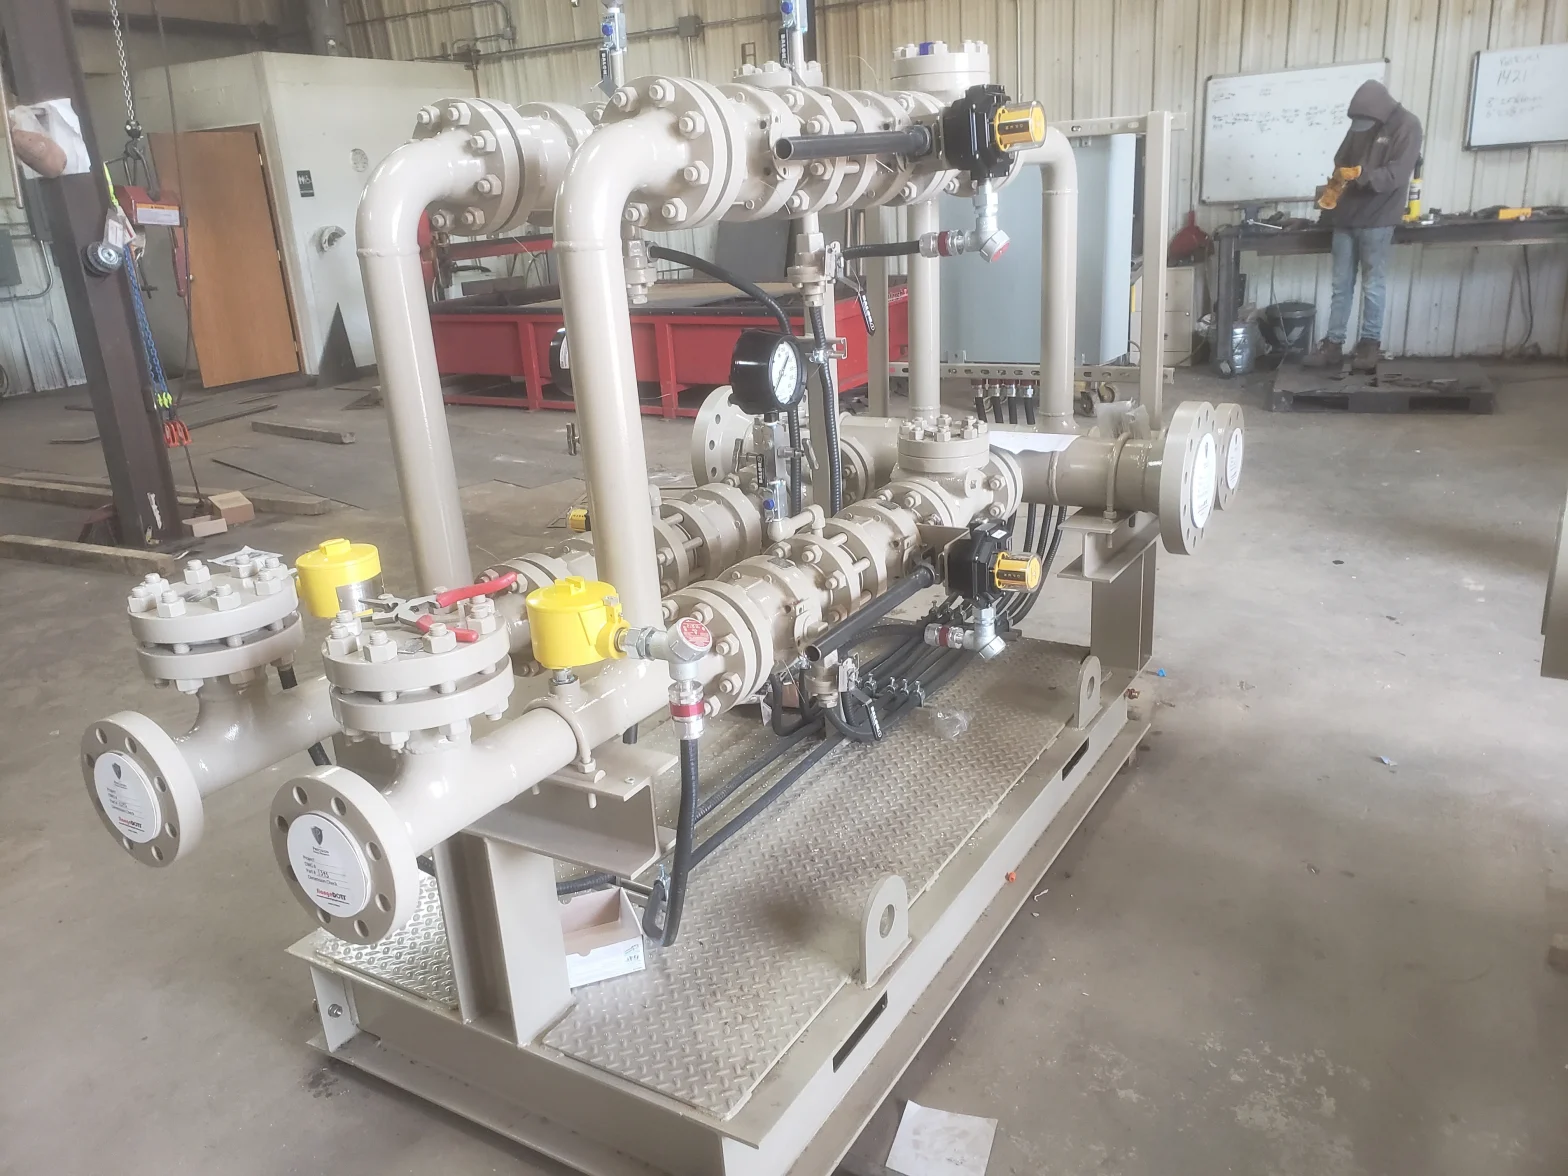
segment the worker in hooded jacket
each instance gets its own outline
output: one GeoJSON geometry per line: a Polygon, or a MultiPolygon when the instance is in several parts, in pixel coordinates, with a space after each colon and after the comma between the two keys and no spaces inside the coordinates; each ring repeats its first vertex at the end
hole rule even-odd
{"type": "Polygon", "coordinates": [[[1358,267],[1363,285],[1358,340],[1352,354],[1352,370],[1361,373],[1375,372],[1380,352],[1385,302],[1385,282],[1394,231],[1405,215],[1410,181],[1420,155],[1423,129],[1416,116],[1397,102],[1381,82],[1367,81],[1359,87],[1346,110],[1352,124],[1334,158],[1335,170],[1328,187],[1338,200],[1320,197],[1320,206],[1333,209],[1327,215],[1332,224],[1332,301],[1327,334],[1303,361],[1306,367],[1338,369],[1342,364],[1358,267]]]}

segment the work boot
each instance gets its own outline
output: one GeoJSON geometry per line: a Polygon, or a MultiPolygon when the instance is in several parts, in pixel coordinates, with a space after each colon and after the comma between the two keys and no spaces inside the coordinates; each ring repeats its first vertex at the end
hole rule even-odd
{"type": "Polygon", "coordinates": [[[1304,368],[1325,368],[1338,369],[1343,363],[1343,348],[1341,343],[1325,338],[1301,360],[1304,368]]]}
{"type": "Polygon", "coordinates": [[[1380,340],[1363,338],[1358,341],[1352,355],[1351,369],[1354,374],[1375,374],[1380,357],[1380,340]]]}

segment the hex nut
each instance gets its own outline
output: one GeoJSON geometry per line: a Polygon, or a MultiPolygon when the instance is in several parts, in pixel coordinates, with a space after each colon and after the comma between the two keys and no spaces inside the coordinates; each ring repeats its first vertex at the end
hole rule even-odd
{"type": "Polygon", "coordinates": [[[157,605],[157,616],[168,618],[186,615],[185,600],[172,590],[162,592],[157,605]]]}
{"type": "Polygon", "coordinates": [[[705,119],[697,112],[688,112],[681,115],[677,122],[677,130],[686,138],[693,139],[702,135],[706,129],[705,119]]]}
{"type": "Polygon", "coordinates": [[[665,220],[675,223],[679,223],[685,220],[687,215],[687,207],[684,201],[678,197],[667,201],[660,207],[660,216],[665,220]]]}
{"type": "Polygon", "coordinates": [[[445,624],[437,622],[431,626],[422,639],[422,645],[426,652],[434,654],[448,652],[455,649],[458,643],[456,634],[445,624]]]}

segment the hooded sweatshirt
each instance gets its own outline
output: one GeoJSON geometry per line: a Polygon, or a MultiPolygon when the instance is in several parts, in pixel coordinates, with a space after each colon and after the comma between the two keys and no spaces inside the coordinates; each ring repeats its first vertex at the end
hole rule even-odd
{"type": "Polygon", "coordinates": [[[1395,226],[1401,222],[1407,207],[1408,186],[1421,150],[1422,130],[1419,119],[1397,102],[1383,84],[1369,80],[1359,87],[1349,104],[1347,115],[1352,119],[1372,119],[1377,124],[1367,131],[1348,131],[1334,158],[1335,167],[1361,166],[1361,175],[1347,187],[1331,217],[1335,227],[1352,228],[1395,226]]]}

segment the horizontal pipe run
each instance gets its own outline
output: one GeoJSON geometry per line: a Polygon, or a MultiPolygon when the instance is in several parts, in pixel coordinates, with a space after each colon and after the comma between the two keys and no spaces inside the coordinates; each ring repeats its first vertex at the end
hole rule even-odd
{"type": "Polygon", "coordinates": [[[557,708],[535,707],[502,725],[486,736],[467,744],[441,741],[426,751],[414,745],[400,758],[398,772],[386,796],[416,853],[424,853],[579,759],[579,735],[589,748],[620,737],[629,726],[646,720],[666,705],[669,676],[663,663],[647,659],[614,662],[587,679],[557,708]]]}
{"type": "Polygon", "coordinates": [[[919,124],[897,130],[789,137],[779,138],[773,146],[777,159],[793,162],[872,155],[898,155],[910,157],[922,157],[933,153],[935,141],[930,127],[919,124]]]}
{"type": "Polygon", "coordinates": [[[1080,437],[1058,452],[1023,452],[1014,455],[1022,477],[1022,500],[1027,503],[1068,506],[1099,510],[1107,509],[1107,489],[1111,464],[1115,462],[1114,503],[1109,505],[1113,510],[1159,512],[1163,441],[1155,439],[1111,441],[1093,437],[1080,437]]]}
{"type": "Polygon", "coordinates": [[[271,691],[262,678],[237,687],[220,678],[204,683],[198,694],[198,716],[189,731],[173,740],[191,773],[199,792],[204,796],[249,777],[338,733],[340,728],[331,708],[328,681],[320,676],[286,692],[271,691]]]}

